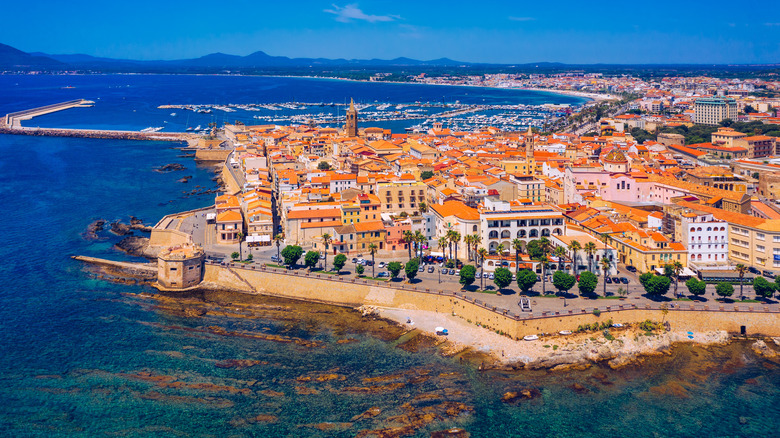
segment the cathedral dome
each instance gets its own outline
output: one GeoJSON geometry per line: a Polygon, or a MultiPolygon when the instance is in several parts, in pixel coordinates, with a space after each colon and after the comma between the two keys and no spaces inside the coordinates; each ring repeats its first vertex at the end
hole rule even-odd
{"type": "Polygon", "coordinates": [[[607,161],[615,163],[627,163],[628,161],[626,157],[622,151],[618,149],[613,149],[604,157],[604,161],[607,161]]]}

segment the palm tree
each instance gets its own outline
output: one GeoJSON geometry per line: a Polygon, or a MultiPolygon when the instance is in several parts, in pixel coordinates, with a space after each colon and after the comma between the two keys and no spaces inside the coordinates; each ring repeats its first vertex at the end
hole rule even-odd
{"type": "Polygon", "coordinates": [[[452,259],[452,244],[454,240],[454,235],[455,231],[451,229],[449,229],[446,234],[446,238],[448,242],[449,254],[449,259],[452,259]]]}
{"type": "Polygon", "coordinates": [[[452,240],[454,244],[455,252],[455,266],[457,269],[458,261],[458,243],[459,243],[461,239],[461,235],[458,231],[453,231],[452,236],[452,240]]]}
{"type": "Polygon", "coordinates": [[[484,248],[479,248],[477,252],[479,256],[480,268],[480,289],[484,291],[484,263],[485,259],[488,254],[488,251],[484,248]]]}
{"type": "Polygon", "coordinates": [[[283,233],[279,233],[274,236],[274,241],[277,247],[277,258],[280,259],[280,246],[284,239],[284,235],[283,233]]]}
{"type": "Polygon", "coordinates": [[[499,262],[498,266],[502,266],[503,259],[502,261],[503,254],[506,249],[503,243],[501,244],[499,244],[496,248],[496,252],[498,253],[499,257],[499,262]]]}
{"type": "Polygon", "coordinates": [[[475,258],[477,254],[472,252],[472,247],[474,244],[474,240],[476,236],[477,235],[467,235],[463,237],[464,243],[467,247],[467,257],[468,261],[472,260],[472,255],[473,253],[475,258]]]}
{"type": "Polygon", "coordinates": [[[538,242],[539,242],[538,246],[541,252],[539,259],[542,269],[542,295],[545,295],[546,275],[546,269],[549,255],[552,250],[552,245],[550,241],[546,237],[542,237],[538,242]]]}
{"type": "Polygon", "coordinates": [[[739,275],[740,281],[740,298],[742,301],[743,297],[743,279],[746,272],[748,272],[748,267],[743,264],[737,264],[735,268],[735,269],[739,275]]]}
{"type": "Polygon", "coordinates": [[[414,240],[414,235],[412,231],[408,230],[407,230],[403,232],[403,239],[407,246],[409,257],[410,260],[412,257],[411,253],[412,249],[412,245],[414,240]]]}
{"type": "Polygon", "coordinates": [[[472,235],[472,244],[474,247],[474,257],[476,261],[476,259],[478,250],[478,246],[480,245],[482,240],[480,235],[476,233],[472,235]]]}
{"type": "Polygon", "coordinates": [[[438,239],[438,246],[440,250],[442,250],[445,259],[444,262],[446,266],[447,259],[445,250],[448,245],[448,238],[443,236],[438,239]]]}
{"type": "Polygon", "coordinates": [[[603,284],[604,296],[606,296],[606,278],[608,274],[608,272],[611,266],[611,262],[607,257],[603,257],[600,262],[602,266],[603,273],[603,277],[602,280],[603,284]]]}
{"type": "Polygon", "coordinates": [[[322,240],[324,245],[325,250],[324,252],[325,256],[324,263],[324,270],[327,271],[327,254],[329,247],[329,246],[332,241],[332,237],[329,233],[324,233],[321,237],[322,240]]]}
{"type": "Polygon", "coordinates": [[[421,213],[425,213],[428,211],[428,207],[426,203],[425,202],[421,202],[420,204],[419,202],[418,208],[420,212],[421,213]]]}
{"type": "Polygon", "coordinates": [[[515,251],[516,267],[516,273],[519,272],[519,266],[520,254],[522,250],[522,248],[523,242],[519,239],[515,238],[512,242],[512,247],[515,251]]]}
{"type": "Polygon", "coordinates": [[[566,254],[566,250],[561,246],[559,246],[554,249],[553,255],[558,258],[558,270],[563,270],[563,260],[566,254]]]}
{"type": "Polygon", "coordinates": [[[594,256],[597,251],[597,248],[594,242],[587,242],[584,246],[583,251],[588,255],[589,271],[593,271],[592,261],[594,256]]]}
{"type": "Polygon", "coordinates": [[[679,298],[677,291],[678,287],[679,277],[683,270],[683,266],[680,262],[675,260],[671,263],[671,267],[674,279],[674,295],[679,298]]]}
{"type": "Polygon", "coordinates": [[[244,237],[244,233],[242,232],[238,232],[237,235],[238,239],[239,253],[239,259],[242,260],[243,260],[242,251],[242,241],[244,237]]]}
{"type": "Polygon", "coordinates": [[[581,250],[582,248],[581,244],[578,241],[574,240],[569,243],[568,248],[572,253],[572,272],[576,277],[577,271],[577,251],[581,250]]]}
{"type": "Polygon", "coordinates": [[[371,256],[372,260],[372,277],[375,277],[375,265],[374,261],[376,252],[378,248],[376,244],[372,243],[371,242],[368,246],[368,250],[371,256]]]}
{"type": "Polygon", "coordinates": [[[419,252],[419,258],[422,259],[423,253],[423,245],[427,240],[425,236],[418,230],[414,232],[414,239],[417,245],[419,252]]]}

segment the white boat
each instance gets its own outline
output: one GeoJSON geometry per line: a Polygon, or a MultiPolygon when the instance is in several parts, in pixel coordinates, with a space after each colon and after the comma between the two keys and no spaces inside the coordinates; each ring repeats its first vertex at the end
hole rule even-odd
{"type": "Polygon", "coordinates": [[[443,327],[436,327],[435,329],[435,333],[438,335],[448,335],[448,330],[443,327]]]}
{"type": "Polygon", "coordinates": [[[526,341],[532,341],[537,340],[540,338],[536,335],[527,335],[526,337],[525,335],[523,339],[526,341]]]}
{"type": "Polygon", "coordinates": [[[560,335],[571,335],[572,333],[572,331],[568,330],[564,330],[559,332],[560,335]]]}
{"type": "Polygon", "coordinates": [[[619,328],[623,327],[623,324],[622,323],[616,323],[611,326],[615,328],[619,328]]]}
{"type": "Polygon", "coordinates": [[[174,116],[175,118],[176,114],[177,113],[173,112],[169,114],[171,115],[169,116],[174,116]]]}

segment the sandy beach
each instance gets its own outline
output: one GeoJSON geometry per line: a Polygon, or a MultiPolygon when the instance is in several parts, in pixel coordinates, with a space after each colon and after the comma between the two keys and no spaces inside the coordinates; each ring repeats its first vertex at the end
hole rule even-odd
{"type": "Polygon", "coordinates": [[[417,329],[430,335],[447,340],[450,352],[470,348],[476,351],[493,357],[496,363],[503,366],[520,365],[531,368],[541,368],[564,369],[574,366],[588,366],[592,363],[606,361],[615,368],[634,362],[642,356],[668,353],[674,343],[691,342],[703,345],[727,343],[730,337],[725,331],[701,332],[697,333],[677,331],[663,332],[653,336],[645,336],[643,332],[637,328],[627,327],[609,329],[615,339],[609,342],[600,332],[574,333],[570,335],[553,335],[541,337],[534,341],[514,340],[508,337],[470,323],[456,316],[436,312],[390,308],[377,308],[378,315],[392,320],[408,329],[417,329]],[[444,327],[449,331],[447,336],[435,335],[435,327],[444,327]]]}

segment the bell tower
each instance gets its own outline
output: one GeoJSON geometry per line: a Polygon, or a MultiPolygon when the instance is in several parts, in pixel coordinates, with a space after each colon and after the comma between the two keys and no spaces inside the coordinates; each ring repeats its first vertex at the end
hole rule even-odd
{"type": "Polygon", "coordinates": [[[357,111],[354,106],[354,101],[355,100],[351,99],[350,106],[346,114],[346,118],[345,131],[347,136],[352,137],[358,137],[358,115],[357,111]]]}
{"type": "Polygon", "coordinates": [[[528,174],[535,174],[534,142],[534,135],[532,131],[530,124],[525,135],[524,144],[525,142],[526,163],[528,167],[528,174]]]}

